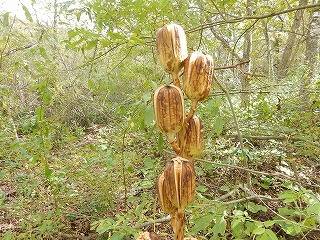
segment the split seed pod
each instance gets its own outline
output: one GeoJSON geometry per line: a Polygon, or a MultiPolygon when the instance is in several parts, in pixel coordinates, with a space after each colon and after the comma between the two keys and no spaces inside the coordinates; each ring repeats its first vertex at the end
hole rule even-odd
{"type": "Polygon", "coordinates": [[[154,105],[155,117],[158,128],[168,136],[168,139],[176,153],[179,154],[180,150],[175,141],[175,134],[181,130],[184,122],[185,117],[184,102],[183,94],[180,88],[173,85],[165,86],[160,87],[155,91],[154,98],[154,105]]]}
{"type": "Polygon", "coordinates": [[[165,71],[171,73],[173,76],[174,85],[180,87],[179,72],[183,66],[183,62],[188,56],[186,36],[184,31],[182,27],[176,24],[167,24],[158,30],[156,36],[156,40],[157,48],[161,66],[163,67],[165,71]]]}
{"type": "Polygon", "coordinates": [[[193,200],[195,193],[195,174],[194,167],[193,163],[181,157],[176,157],[167,163],[164,172],[165,183],[167,192],[167,196],[171,203],[174,207],[178,208],[178,211],[183,211],[188,204],[193,200]]]}
{"type": "Polygon", "coordinates": [[[204,146],[204,127],[201,120],[198,116],[194,115],[188,122],[186,129],[179,132],[177,136],[180,149],[181,148],[182,155],[181,156],[188,159],[188,160],[192,161],[202,153],[204,146]]]}
{"type": "Polygon", "coordinates": [[[185,59],[184,70],[183,87],[184,91],[188,97],[192,102],[191,110],[188,119],[190,119],[193,115],[199,101],[205,100],[209,94],[212,86],[213,76],[213,60],[211,56],[200,52],[194,52],[190,54],[186,60],[185,59]]]}
{"type": "Polygon", "coordinates": [[[156,186],[158,196],[158,200],[162,209],[165,213],[172,214],[178,209],[172,205],[169,199],[168,199],[166,186],[165,181],[164,173],[162,173],[162,174],[158,176],[156,186]]]}

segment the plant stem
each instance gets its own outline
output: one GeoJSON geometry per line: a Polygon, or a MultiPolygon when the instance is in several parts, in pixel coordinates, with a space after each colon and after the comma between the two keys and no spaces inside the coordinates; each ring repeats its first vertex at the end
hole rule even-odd
{"type": "MultiPolygon", "coordinates": [[[[216,82],[224,93],[225,93],[227,99],[229,103],[232,114],[234,120],[235,126],[237,133],[240,145],[241,150],[243,157],[243,164],[245,168],[248,168],[248,162],[247,157],[244,153],[244,148],[243,139],[241,134],[237,117],[235,113],[235,112],[231,98],[228,92],[215,76],[214,77],[214,78],[216,82]]],[[[251,188],[252,184],[251,183],[251,177],[249,172],[247,171],[246,173],[247,183],[250,188],[251,188]]]]}
{"type": "Polygon", "coordinates": [[[124,192],[124,203],[127,208],[127,187],[125,171],[125,160],[124,156],[125,146],[125,138],[127,131],[129,128],[128,126],[123,132],[122,140],[122,144],[121,161],[121,172],[123,180],[124,192]]]}

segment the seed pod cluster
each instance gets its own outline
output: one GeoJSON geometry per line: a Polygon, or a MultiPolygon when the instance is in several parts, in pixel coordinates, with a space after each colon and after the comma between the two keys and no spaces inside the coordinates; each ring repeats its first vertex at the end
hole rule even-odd
{"type": "Polygon", "coordinates": [[[196,179],[194,167],[194,159],[202,153],[204,146],[204,127],[199,117],[194,115],[199,101],[204,101],[208,96],[212,86],[213,76],[213,60],[211,56],[200,52],[195,52],[188,55],[186,36],[181,26],[174,24],[167,24],[158,30],[156,37],[156,41],[160,64],[164,70],[172,75],[173,85],[160,86],[154,93],[154,107],[156,123],[160,131],[166,134],[169,141],[177,156],[167,162],[163,173],[159,175],[156,183],[158,198],[162,210],[171,215],[171,222],[175,235],[175,240],[183,240],[184,236],[185,209],[189,203],[193,200],[195,195],[196,179]],[[184,67],[183,88],[184,92],[191,101],[191,107],[187,117],[185,113],[183,92],[180,87],[179,71],[184,67]]]}

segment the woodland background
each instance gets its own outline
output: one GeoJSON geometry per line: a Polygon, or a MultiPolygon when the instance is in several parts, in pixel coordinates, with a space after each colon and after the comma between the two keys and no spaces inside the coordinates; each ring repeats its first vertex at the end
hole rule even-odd
{"type": "Polygon", "coordinates": [[[166,138],[156,129],[153,113],[152,94],[159,85],[170,84],[170,76],[159,67],[154,35],[163,24],[173,22],[182,26],[186,32],[189,52],[199,50],[212,55],[215,62],[215,75],[217,79],[208,99],[200,105],[197,111],[205,126],[205,152],[196,162],[197,183],[196,200],[187,208],[186,235],[204,239],[320,239],[319,155],[320,151],[320,1],[273,0],[269,1],[245,0],[202,1],[172,0],[145,1],[139,0],[79,0],[65,1],[33,0],[27,5],[19,4],[26,16],[22,19],[2,10],[0,21],[0,236],[5,239],[133,239],[142,231],[154,231],[164,239],[172,239],[172,232],[167,216],[161,210],[156,200],[155,181],[167,161],[174,156],[166,138]],[[46,19],[39,16],[39,9],[47,13],[46,19]]]}

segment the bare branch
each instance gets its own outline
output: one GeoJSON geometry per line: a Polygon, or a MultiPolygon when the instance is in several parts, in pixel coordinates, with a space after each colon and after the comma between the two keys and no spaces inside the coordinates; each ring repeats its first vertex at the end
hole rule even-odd
{"type": "Polygon", "coordinates": [[[139,229],[152,225],[159,223],[162,223],[169,222],[171,218],[169,214],[167,217],[159,219],[155,219],[154,221],[149,221],[133,227],[135,229],[139,229]]]}
{"type": "Polygon", "coordinates": [[[205,29],[210,28],[214,26],[222,25],[224,24],[241,22],[247,20],[258,20],[272,17],[276,16],[295,11],[303,9],[313,8],[320,7],[320,5],[318,2],[317,4],[313,4],[295,7],[296,8],[292,8],[282,11],[276,12],[258,16],[245,16],[232,19],[226,21],[226,20],[219,21],[215,22],[211,22],[197,26],[197,27],[187,30],[186,33],[190,33],[198,31],[202,29],[205,29]]]}

